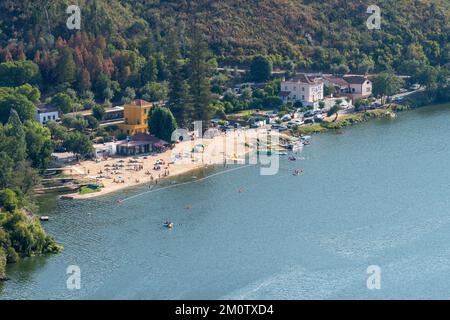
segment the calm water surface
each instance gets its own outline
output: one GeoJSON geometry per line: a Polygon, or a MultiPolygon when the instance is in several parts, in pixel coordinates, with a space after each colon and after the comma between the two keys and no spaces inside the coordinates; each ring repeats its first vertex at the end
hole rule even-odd
{"type": "MultiPolygon", "coordinates": [[[[7,269],[11,280],[0,286],[0,299],[296,299],[333,299],[450,298],[450,108],[432,107],[400,114],[395,120],[377,120],[345,130],[344,135],[326,134],[314,136],[312,145],[302,151],[305,160],[293,164],[283,157],[280,173],[275,176],[260,176],[258,167],[247,167],[191,184],[144,194],[117,205],[117,199],[141,194],[149,189],[139,188],[92,200],[71,202],[47,199],[41,210],[52,218],[44,227],[66,247],[60,255],[27,259],[7,269]],[[368,265],[379,265],[382,271],[381,290],[368,290],[366,286],[368,265]],[[81,269],[81,290],[66,289],[66,267],[77,264],[81,269]],[[176,224],[172,231],[162,228],[161,223],[169,218],[176,224]],[[291,175],[292,169],[305,168],[305,174],[297,178],[291,175]]],[[[220,168],[197,173],[198,177],[220,172],[220,168]]],[[[192,176],[175,179],[188,182],[192,176]]]]}

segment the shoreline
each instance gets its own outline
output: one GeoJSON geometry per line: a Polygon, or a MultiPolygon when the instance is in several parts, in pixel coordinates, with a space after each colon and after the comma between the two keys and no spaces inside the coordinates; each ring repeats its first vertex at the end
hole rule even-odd
{"type": "Polygon", "coordinates": [[[198,139],[177,144],[174,149],[157,154],[122,157],[113,157],[100,161],[88,160],[72,166],[68,166],[64,171],[66,177],[77,176],[85,180],[90,180],[92,184],[97,183],[103,187],[99,191],[82,194],[78,192],[59,195],[59,199],[76,200],[92,199],[130,188],[148,185],[156,185],[173,177],[188,174],[197,170],[215,166],[246,163],[247,157],[250,151],[248,146],[254,129],[244,131],[236,131],[226,135],[222,134],[211,138],[198,139]],[[159,170],[155,170],[156,162],[162,159],[163,163],[159,170]],[[199,145],[203,146],[203,152],[196,152],[192,151],[199,145]],[[225,140],[234,142],[230,151],[227,147],[225,140]]]}

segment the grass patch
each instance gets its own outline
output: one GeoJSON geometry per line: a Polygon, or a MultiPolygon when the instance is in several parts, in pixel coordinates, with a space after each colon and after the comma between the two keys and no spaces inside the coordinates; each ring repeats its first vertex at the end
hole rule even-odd
{"type": "Polygon", "coordinates": [[[308,126],[301,126],[296,129],[292,131],[294,135],[307,135],[311,134],[324,132],[330,130],[336,130],[359,123],[367,121],[374,118],[381,118],[390,115],[388,114],[394,112],[390,109],[376,109],[374,110],[368,110],[368,111],[349,114],[342,115],[334,122],[328,122],[316,123],[312,125],[308,126]]]}
{"type": "Polygon", "coordinates": [[[319,133],[323,132],[327,130],[322,124],[316,123],[311,125],[305,126],[300,126],[296,128],[298,129],[294,129],[295,133],[305,135],[307,135],[315,133],[319,133]]]}
{"type": "Polygon", "coordinates": [[[101,187],[97,185],[89,185],[85,186],[82,186],[79,191],[80,194],[82,195],[89,194],[102,191],[101,190],[101,187]]]}

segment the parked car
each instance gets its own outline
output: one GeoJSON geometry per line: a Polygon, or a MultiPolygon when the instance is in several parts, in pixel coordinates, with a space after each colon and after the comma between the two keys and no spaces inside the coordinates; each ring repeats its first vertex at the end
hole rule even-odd
{"type": "Polygon", "coordinates": [[[308,111],[304,113],[304,117],[306,118],[314,116],[314,111],[310,110],[311,111],[308,111]]]}
{"type": "Polygon", "coordinates": [[[279,126],[278,130],[281,132],[283,131],[287,131],[288,129],[288,127],[284,126],[279,126]]]}
{"type": "Polygon", "coordinates": [[[376,109],[381,107],[382,105],[379,103],[372,103],[369,107],[369,109],[376,109]]]}
{"type": "Polygon", "coordinates": [[[322,115],[318,114],[319,115],[314,116],[313,120],[315,120],[313,121],[319,123],[324,121],[324,119],[322,115]]]}
{"type": "Polygon", "coordinates": [[[287,127],[290,128],[291,128],[302,125],[304,122],[302,120],[296,119],[297,120],[292,120],[288,122],[287,127]]]}
{"type": "Polygon", "coordinates": [[[288,124],[295,125],[300,125],[304,123],[303,120],[299,119],[296,119],[289,121],[288,124]]]}
{"type": "Polygon", "coordinates": [[[421,86],[418,84],[414,84],[410,86],[410,90],[416,90],[420,89],[421,86]]]}
{"type": "Polygon", "coordinates": [[[313,124],[315,122],[313,118],[308,118],[304,120],[304,124],[313,124]]]}

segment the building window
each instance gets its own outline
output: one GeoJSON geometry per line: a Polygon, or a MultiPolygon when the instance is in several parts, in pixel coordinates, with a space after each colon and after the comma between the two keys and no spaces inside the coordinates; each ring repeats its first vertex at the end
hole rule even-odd
{"type": "Polygon", "coordinates": [[[305,96],[303,94],[302,96],[302,100],[305,100],[305,96]]]}
{"type": "Polygon", "coordinates": [[[303,93],[305,90],[305,88],[303,86],[302,89],[303,93]]]}

